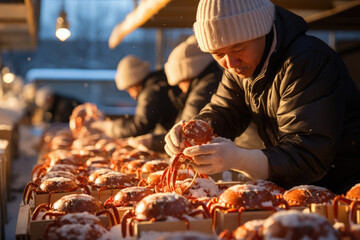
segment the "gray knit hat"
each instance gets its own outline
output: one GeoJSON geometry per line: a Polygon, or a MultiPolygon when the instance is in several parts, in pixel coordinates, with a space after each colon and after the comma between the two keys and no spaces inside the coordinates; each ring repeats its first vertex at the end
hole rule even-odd
{"type": "Polygon", "coordinates": [[[150,63],[145,61],[140,60],[140,59],[133,55],[128,55],[121,60],[118,65],[116,74],[115,79],[116,84],[119,90],[124,90],[137,84],[141,83],[150,72],[150,63]]]}
{"type": "Polygon", "coordinates": [[[173,49],[169,56],[168,60],[164,66],[169,85],[175,86],[180,82],[186,79],[193,78],[197,76],[214,60],[211,54],[206,53],[202,52],[198,46],[197,40],[193,34],[185,41],[173,49]]]}
{"type": "Polygon", "coordinates": [[[270,32],[273,21],[275,9],[274,4],[267,0],[200,0],[197,10],[196,21],[194,24],[194,31],[200,47],[202,51],[207,52],[216,50],[235,44],[251,40],[265,35],[270,32]]]}

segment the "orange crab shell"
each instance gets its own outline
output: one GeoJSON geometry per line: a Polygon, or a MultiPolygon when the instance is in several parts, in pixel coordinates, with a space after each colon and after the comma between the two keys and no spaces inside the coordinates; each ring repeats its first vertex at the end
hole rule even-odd
{"type": "Polygon", "coordinates": [[[68,213],[83,212],[95,213],[102,209],[103,209],[101,202],[97,200],[93,197],[89,195],[85,194],[70,194],[72,195],[67,195],[61,198],[54,203],[52,207],[54,211],[64,212],[68,213]]]}
{"type": "Polygon", "coordinates": [[[182,130],[183,132],[184,137],[194,145],[199,145],[204,144],[210,141],[213,135],[214,135],[213,130],[205,121],[199,120],[192,120],[183,124],[182,130]]]}
{"type": "Polygon", "coordinates": [[[66,239],[70,236],[77,236],[77,239],[89,240],[92,239],[98,239],[109,231],[107,229],[103,224],[99,219],[99,218],[93,215],[86,212],[81,213],[70,213],[59,218],[52,224],[49,225],[46,230],[43,239],[45,240],[50,239],[54,240],[61,239],[66,239]]]}
{"type": "Polygon", "coordinates": [[[138,183],[138,179],[136,179],[136,178],[123,173],[112,171],[114,172],[109,172],[104,174],[97,177],[93,185],[95,187],[106,187],[110,188],[115,187],[121,187],[119,186],[125,187],[136,186],[138,183]]]}
{"type": "Polygon", "coordinates": [[[238,209],[242,207],[246,209],[258,209],[264,207],[272,207],[276,206],[277,200],[269,191],[262,187],[258,186],[251,185],[239,184],[240,185],[235,185],[225,190],[219,197],[219,203],[225,207],[238,209]]]}
{"type": "Polygon", "coordinates": [[[283,196],[286,201],[288,202],[291,207],[296,206],[305,206],[305,207],[311,204],[311,203],[322,204],[331,204],[336,195],[329,190],[325,188],[317,186],[311,185],[300,185],[292,188],[286,191],[283,196]]]}
{"type": "Polygon", "coordinates": [[[283,239],[285,235],[287,239],[340,239],[337,231],[333,227],[329,221],[324,217],[318,214],[314,213],[304,213],[300,211],[294,210],[289,210],[287,211],[280,211],[275,213],[265,220],[262,230],[262,234],[264,237],[264,239],[283,239]]]}
{"type": "Polygon", "coordinates": [[[119,191],[113,198],[113,204],[118,205],[122,205],[126,204],[127,205],[134,205],[145,197],[153,193],[154,192],[149,189],[144,187],[129,187],[119,191]]]}
{"type": "Polygon", "coordinates": [[[178,194],[172,193],[157,193],[145,197],[138,203],[135,209],[135,213],[138,219],[153,219],[160,220],[165,219],[169,216],[181,216],[185,214],[191,212],[192,208],[190,204],[186,198],[178,194]]]}
{"type": "Polygon", "coordinates": [[[360,200],[360,183],[359,183],[355,185],[346,193],[346,197],[353,200],[360,200]]]}
{"type": "Polygon", "coordinates": [[[255,180],[247,182],[244,184],[249,184],[263,187],[267,190],[273,195],[275,196],[279,195],[283,195],[285,192],[285,190],[281,187],[270,181],[258,179],[259,180],[255,180]]]}
{"type": "Polygon", "coordinates": [[[163,170],[169,166],[169,163],[164,160],[151,160],[147,162],[142,166],[141,171],[143,173],[152,173],[154,172],[163,170]]]}
{"type": "Polygon", "coordinates": [[[56,177],[52,178],[49,178],[45,180],[40,184],[39,188],[44,191],[48,192],[53,191],[62,191],[70,189],[74,189],[77,188],[77,185],[75,181],[71,179],[62,177],[56,177]]]}

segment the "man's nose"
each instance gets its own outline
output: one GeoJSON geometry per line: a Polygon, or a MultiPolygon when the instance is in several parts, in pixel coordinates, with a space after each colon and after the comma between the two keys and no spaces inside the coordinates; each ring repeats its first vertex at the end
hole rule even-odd
{"type": "Polygon", "coordinates": [[[234,56],[229,54],[227,54],[225,58],[226,58],[226,62],[227,66],[228,69],[237,67],[240,63],[240,60],[234,56]]]}

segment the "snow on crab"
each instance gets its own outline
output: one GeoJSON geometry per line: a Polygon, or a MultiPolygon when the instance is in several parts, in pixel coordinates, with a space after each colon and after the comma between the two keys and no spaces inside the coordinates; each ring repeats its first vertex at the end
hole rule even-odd
{"type": "Polygon", "coordinates": [[[47,226],[43,239],[46,240],[54,240],[69,239],[71,235],[77,239],[88,240],[96,239],[100,239],[104,234],[108,233],[108,228],[101,222],[99,218],[91,214],[86,212],[80,213],[70,213],[60,217],[55,221],[47,226]]]}
{"type": "Polygon", "coordinates": [[[26,186],[24,190],[23,197],[23,203],[27,205],[32,197],[32,192],[36,192],[34,193],[39,194],[48,193],[49,195],[49,199],[48,201],[50,204],[51,200],[51,195],[55,193],[64,192],[70,192],[75,191],[78,189],[82,189],[84,193],[90,194],[90,191],[87,185],[79,185],[73,180],[69,178],[61,177],[52,177],[54,178],[49,178],[41,182],[42,183],[38,182],[34,183],[35,182],[29,182],[26,186]]]}
{"type": "Polygon", "coordinates": [[[226,213],[233,212],[239,212],[239,216],[238,214],[239,226],[241,222],[241,213],[245,210],[253,210],[257,209],[270,210],[277,211],[280,207],[288,209],[289,207],[286,201],[280,196],[274,196],[267,190],[264,187],[252,185],[240,184],[228,188],[217,198],[215,197],[211,199],[207,205],[209,209],[211,216],[213,217],[217,209],[226,213]]]}
{"type": "Polygon", "coordinates": [[[85,194],[70,194],[72,195],[67,195],[61,198],[52,204],[42,204],[38,205],[34,211],[32,216],[32,220],[36,220],[39,214],[43,209],[46,212],[42,215],[42,219],[45,219],[47,215],[48,217],[57,216],[62,216],[68,213],[87,212],[99,216],[97,215],[107,214],[110,218],[111,224],[114,225],[120,222],[118,213],[116,208],[111,206],[112,210],[106,209],[102,206],[101,202],[97,200],[93,197],[89,195],[85,194]]]}
{"type": "Polygon", "coordinates": [[[329,190],[325,188],[317,186],[311,185],[300,185],[292,188],[286,191],[283,196],[286,201],[288,202],[290,207],[300,206],[301,207],[306,207],[310,205],[311,203],[324,204],[331,204],[336,195],[329,190]]]}
{"type": "Polygon", "coordinates": [[[133,206],[142,199],[147,196],[154,193],[153,192],[153,191],[147,188],[143,187],[138,187],[134,186],[136,187],[131,187],[125,188],[116,193],[114,197],[109,197],[104,204],[106,207],[108,204],[112,204],[117,207],[122,207],[133,206]]]}

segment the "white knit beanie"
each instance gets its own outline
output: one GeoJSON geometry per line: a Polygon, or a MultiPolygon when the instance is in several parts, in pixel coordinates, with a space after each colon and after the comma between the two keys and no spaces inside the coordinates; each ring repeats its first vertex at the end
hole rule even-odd
{"type": "Polygon", "coordinates": [[[261,37],[269,33],[273,22],[275,9],[274,4],[267,0],[200,0],[197,10],[196,21],[194,24],[194,31],[200,47],[202,51],[206,52],[213,51],[232,45],[261,37]]]}
{"type": "Polygon", "coordinates": [[[137,84],[141,83],[150,72],[150,63],[145,61],[140,60],[140,59],[133,55],[128,55],[121,60],[118,65],[116,74],[115,79],[116,84],[119,90],[124,90],[137,84]]]}
{"type": "Polygon", "coordinates": [[[165,71],[167,78],[169,84],[173,86],[186,79],[193,78],[199,75],[214,59],[210,54],[202,52],[198,46],[197,40],[193,34],[187,40],[183,42],[175,48],[173,50],[170,54],[168,60],[164,65],[165,71]]]}

